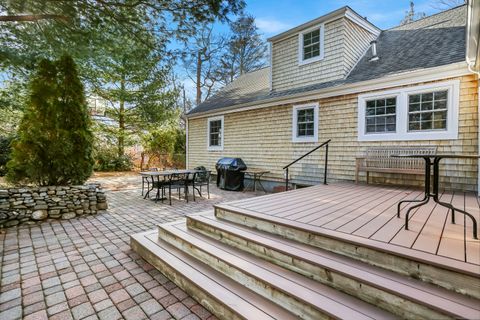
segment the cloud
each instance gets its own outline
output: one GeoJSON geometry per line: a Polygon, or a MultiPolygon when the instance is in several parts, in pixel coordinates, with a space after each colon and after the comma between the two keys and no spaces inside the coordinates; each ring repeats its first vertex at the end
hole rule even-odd
{"type": "Polygon", "coordinates": [[[293,27],[289,24],[275,19],[269,18],[256,18],[256,24],[257,26],[263,33],[268,34],[278,33],[286,30],[291,28],[293,27]]]}

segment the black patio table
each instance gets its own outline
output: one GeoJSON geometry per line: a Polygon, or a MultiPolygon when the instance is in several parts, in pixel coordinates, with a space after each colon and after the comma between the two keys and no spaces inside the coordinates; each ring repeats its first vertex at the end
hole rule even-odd
{"type": "Polygon", "coordinates": [[[431,197],[437,203],[452,210],[452,214],[451,219],[452,223],[455,223],[455,210],[467,216],[472,220],[473,226],[473,235],[474,239],[478,239],[477,234],[477,222],[471,214],[463,210],[456,208],[451,204],[440,201],[438,189],[439,183],[439,164],[440,160],[449,158],[452,159],[476,159],[480,158],[480,155],[465,155],[443,154],[430,155],[424,154],[413,154],[409,155],[392,155],[392,157],[403,158],[423,158],[425,162],[425,194],[423,200],[403,200],[398,203],[397,210],[397,217],[400,217],[400,207],[402,203],[411,202],[420,202],[408,209],[405,218],[405,229],[408,230],[408,223],[410,211],[416,208],[427,204],[431,197]],[[433,165],[433,188],[432,193],[430,184],[431,180],[431,174],[430,169],[433,165]]]}
{"type": "MultiPolygon", "coordinates": [[[[148,189],[144,197],[145,200],[149,196],[150,192],[154,189],[153,184],[154,186],[154,181],[155,177],[159,182],[161,177],[165,180],[166,179],[171,175],[176,174],[192,174],[202,172],[201,170],[193,170],[186,169],[182,170],[172,170],[156,171],[152,171],[140,172],[140,175],[148,179],[149,178],[151,179],[152,187],[148,186],[148,189]]],[[[160,198],[156,198],[154,200],[164,200],[167,199],[162,197],[160,198]]],[[[144,187],[143,182],[143,178],[142,180],[142,191],[144,187]]]]}

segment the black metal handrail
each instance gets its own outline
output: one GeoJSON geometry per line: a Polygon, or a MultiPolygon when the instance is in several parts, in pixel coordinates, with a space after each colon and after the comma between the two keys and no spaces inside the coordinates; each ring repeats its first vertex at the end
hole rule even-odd
{"type": "Polygon", "coordinates": [[[311,150],[282,168],[285,170],[286,190],[287,191],[288,191],[289,179],[289,167],[304,158],[320,148],[325,146],[324,170],[324,183],[326,186],[327,182],[327,178],[328,158],[328,148],[329,144],[332,140],[330,139],[317,146],[311,150]]]}

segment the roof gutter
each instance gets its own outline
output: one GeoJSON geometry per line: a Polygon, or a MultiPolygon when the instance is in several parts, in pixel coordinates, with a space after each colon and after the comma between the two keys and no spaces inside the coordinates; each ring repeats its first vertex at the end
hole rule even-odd
{"type": "Polygon", "coordinates": [[[470,71],[475,73],[480,74],[480,0],[468,0],[467,19],[467,27],[466,60],[470,71]]]}
{"type": "Polygon", "coordinates": [[[390,75],[375,79],[348,84],[343,84],[331,87],[279,97],[264,100],[260,102],[255,101],[214,110],[186,115],[189,119],[200,118],[211,115],[232,113],[275,106],[305,101],[314,100],[369,91],[385,89],[394,87],[438,80],[466,75],[471,73],[468,69],[467,65],[464,61],[443,66],[406,72],[390,75]]]}

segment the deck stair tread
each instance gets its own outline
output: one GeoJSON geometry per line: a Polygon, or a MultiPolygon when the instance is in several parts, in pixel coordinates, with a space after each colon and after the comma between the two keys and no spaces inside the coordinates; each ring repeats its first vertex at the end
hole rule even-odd
{"type": "Polygon", "coordinates": [[[254,210],[236,206],[229,203],[223,203],[214,205],[215,209],[238,214],[242,216],[264,221],[275,224],[287,226],[288,228],[302,230],[306,232],[317,234],[343,242],[365,247],[395,255],[401,256],[413,261],[417,261],[441,267],[457,272],[462,273],[476,277],[480,277],[480,269],[478,265],[473,264],[412,249],[379,241],[361,237],[338,231],[328,229],[295,221],[289,220],[279,217],[273,216],[254,210]]]}
{"type": "Polygon", "coordinates": [[[283,319],[298,319],[293,314],[258,294],[243,286],[200,261],[164,241],[158,239],[158,231],[156,230],[134,235],[131,237],[158,258],[180,273],[190,281],[198,286],[209,295],[213,297],[219,297],[222,303],[239,315],[245,319],[260,319],[264,320],[283,319]]]}
{"type": "Polygon", "coordinates": [[[478,300],[429,284],[377,267],[370,265],[360,261],[325,250],[304,244],[278,236],[219,219],[211,215],[192,215],[188,219],[210,226],[225,233],[234,235],[248,242],[255,243],[267,248],[307,262],[338,273],[361,282],[421,304],[445,314],[460,318],[480,318],[480,304],[478,300]]]}
{"type": "Polygon", "coordinates": [[[271,287],[307,304],[334,318],[355,319],[382,319],[395,318],[395,316],[357,298],[350,296],[318,282],[286,269],[238,249],[231,247],[188,228],[184,221],[159,226],[159,233],[162,238],[162,231],[178,240],[180,239],[189,246],[193,247],[219,260],[224,262],[243,273],[257,279],[271,287]]]}

